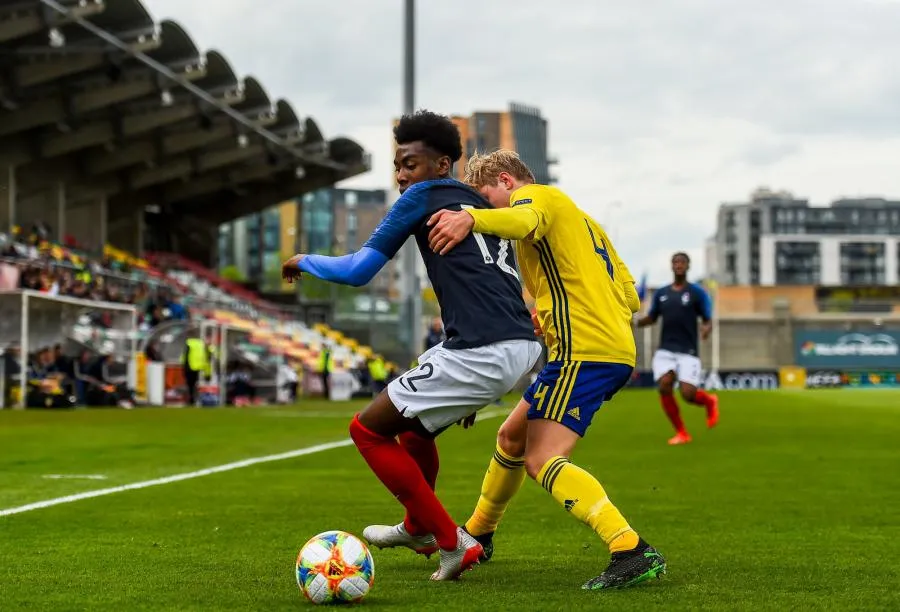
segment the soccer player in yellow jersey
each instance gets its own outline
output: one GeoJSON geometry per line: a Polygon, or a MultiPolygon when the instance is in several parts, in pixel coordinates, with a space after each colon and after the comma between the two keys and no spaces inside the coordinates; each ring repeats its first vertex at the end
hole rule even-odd
{"type": "Polygon", "coordinates": [[[492,536],[508,504],[521,485],[526,473],[541,484],[564,508],[594,530],[608,546],[612,557],[605,571],[583,585],[583,589],[594,590],[630,586],[661,575],[666,571],[665,559],[636,533],[609,499],[602,485],[589,473],[568,460],[575,445],[585,433],[596,411],[629,381],[637,356],[630,319],[640,306],[633,279],[602,228],[558,188],[535,184],[533,174],[514,152],[501,150],[487,155],[473,155],[466,166],[466,181],[491,202],[495,209],[440,211],[430,218],[430,246],[434,251],[445,255],[471,232],[490,234],[517,241],[516,251],[526,287],[536,301],[536,320],[545,337],[550,359],[498,433],[498,444],[487,471],[477,507],[465,527],[484,546],[486,559],[493,553],[492,536]]]}

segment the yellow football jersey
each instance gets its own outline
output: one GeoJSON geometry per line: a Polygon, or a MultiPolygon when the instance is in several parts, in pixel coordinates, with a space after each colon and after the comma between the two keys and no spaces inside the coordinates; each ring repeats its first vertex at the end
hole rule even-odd
{"type": "Polygon", "coordinates": [[[611,241],[601,226],[585,213],[558,188],[533,184],[521,188],[512,193],[510,209],[467,210],[475,220],[473,231],[518,240],[516,247],[518,264],[528,291],[535,299],[539,320],[552,361],[590,361],[619,363],[635,366],[636,350],[631,324],[632,312],[626,301],[624,284],[635,282],[627,267],[618,256],[611,241]]]}

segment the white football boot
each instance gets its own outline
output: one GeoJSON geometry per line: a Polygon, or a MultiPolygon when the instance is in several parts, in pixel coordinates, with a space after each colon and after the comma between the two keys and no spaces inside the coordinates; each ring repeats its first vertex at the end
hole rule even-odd
{"type": "Polygon", "coordinates": [[[440,549],[433,535],[414,536],[409,533],[402,522],[396,526],[374,525],[366,527],[363,532],[364,539],[379,549],[401,547],[406,547],[417,553],[429,557],[440,549]]]}
{"type": "Polygon", "coordinates": [[[458,541],[457,546],[453,551],[440,550],[440,566],[433,574],[431,579],[436,581],[455,580],[459,578],[463,572],[471,569],[478,564],[483,553],[483,546],[462,528],[457,528],[457,535],[458,541]]]}

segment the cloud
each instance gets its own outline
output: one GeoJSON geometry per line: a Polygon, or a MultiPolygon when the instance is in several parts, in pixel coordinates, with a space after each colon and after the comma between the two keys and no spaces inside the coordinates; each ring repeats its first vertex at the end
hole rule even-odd
{"type": "MultiPolygon", "coordinates": [[[[900,173],[895,171],[900,148],[900,72],[892,67],[900,46],[894,31],[900,17],[900,3],[847,0],[830,1],[649,0],[639,3],[604,3],[573,0],[554,8],[543,0],[459,0],[453,3],[417,2],[417,104],[450,114],[503,108],[512,100],[540,107],[550,125],[550,149],[559,159],[560,186],[602,222],[610,221],[618,249],[633,269],[647,270],[655,283],[668,278],[668,258],[673,250],[687,250],[696,256],[695,273],[703,273],[702,244],[713,230],[718,203],[743,199],[760,183],[789,190],[822,204],[842,195],[869,194],[900,196],[900,173]]],[[[273,97],[287,97],[299,112],[313,116],[328,137],[343,134],[357,139],[374,154],[374,171],[349,184],[384,188],[391,180],[390,122],[402,107],[402,4],[349,0],[305,4],[294,0],[144,0],[155,16],[178,19],[203,47],[217,47],[231,59],[237,71],[257,75],[273,97]]]]}

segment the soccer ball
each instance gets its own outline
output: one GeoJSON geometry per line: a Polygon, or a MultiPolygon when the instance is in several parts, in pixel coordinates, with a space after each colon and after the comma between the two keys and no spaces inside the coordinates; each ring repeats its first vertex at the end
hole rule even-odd
{"type": "Polygon", "coordinates": [[[297,582],[303,594],[314,604],[341,603],[352,603],[361,601],[371,588],[374,578],[374,563],[370,552],[365,543],[354,535],[341,531],[327,531],[314,536],[302,548],[296,561],[296,574],[297,582]]]}

